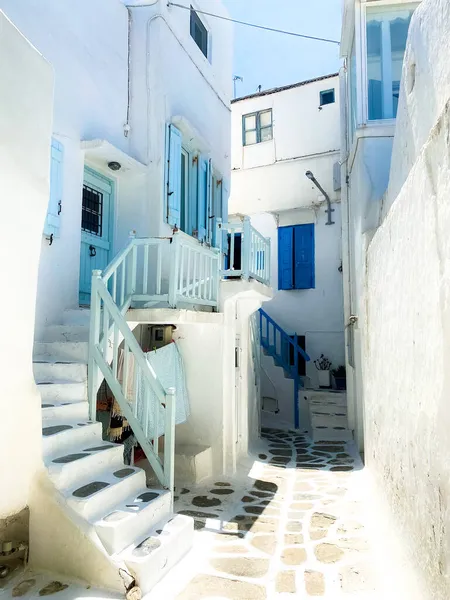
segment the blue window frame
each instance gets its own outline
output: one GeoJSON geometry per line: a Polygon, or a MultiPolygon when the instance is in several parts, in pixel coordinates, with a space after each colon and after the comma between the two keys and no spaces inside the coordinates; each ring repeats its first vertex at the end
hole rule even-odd
{"type": "Polygon", "coordinates": [[[320,92],[320,106],[324,106],[330,104],[335,103],[335,89],[333,88],[334,89],[325,90],[320,92]]]}
{"type": "Polygon", "coordinates": [[[273,128],[272,109],[268,109],[266,110],[247,114],[242,116],[243,140],[243,145],[246,146],[268,141],[273,139],[273,128]]]}
{"type": "Polygon", "coordinates": [[[278,286],[280,290],[305,289],[310,289],[315,288],[315,257],[314,224],[299,225],[279,228],[278,233],[278,286]]]}

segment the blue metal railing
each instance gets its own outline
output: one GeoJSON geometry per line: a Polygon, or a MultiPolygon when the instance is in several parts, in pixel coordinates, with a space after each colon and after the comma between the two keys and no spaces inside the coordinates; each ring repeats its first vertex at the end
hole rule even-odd
{"type": "Polygon", "coordinates": [[[299,390],[303,385],[303,378],[298,374],[299,359],[299,355],[307,362],[311,361],[308,355],[298,343],[298,335],[290,336],[262,309],[259,309],[260,323],[260,333],[261,345],[268,355],[273,357],[277,365],[281,367],[290,375],[294,382],[294,406],[295,428],[298,429],[300,425],[300,421],[298,395],[299,390]],[[291,356],[293,356],[293,365],[292,363],[291,356]]]}

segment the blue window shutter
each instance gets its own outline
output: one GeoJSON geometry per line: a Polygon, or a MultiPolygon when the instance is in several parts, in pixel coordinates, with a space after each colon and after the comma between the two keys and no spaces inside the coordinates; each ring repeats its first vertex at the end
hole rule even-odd
{"type": "Polygon", "coordinates": [[[294,288],[293,268],[294,238],[294,227],[282,227],[278,229],[278,263],[279,267],[278,272],[278,286],[280,290],[289,290],[294,288]]]}
{"type": "Polygon", "coordinates": [[[294,273],[295,289],[309,289],[315,287],[315,262],[314,239],[314,224],[295,225],[295,238],[294,243],[295,249],[294,256],[295,264],[294,273]]]}
{"type": "Polygon", "coordinates": [[[198,189],[197,190],[198,183],[199,161],[197,156],[197,160],[193,160],[193,156],[189,156],[189,180],[188,203],[188,224],[187,233],[190,235],[194,235],[194,232],[197,232],[195,235],[198,236],[198,211],[197,205],[198,189]]]}
{"type": "MultiPolygon", "coordinates": [[[[229,190],[229,182],[223,177],[222,190],[222,222],[227,224],[228,220],[228,202],[230,193],[229,190]]],[[[224,231],[223,234],[222,247],[225,248],[227,247],[227,235],[224,231]]]]}
{"type": "Polygon", "coordinates": [[[199,157],[198,175],[197,198],[198,231],[198,240],[205,240],[207,235],[207,221],[208,193],[209,161],[203,157],[199,157]]]}
{"type": "Polygon", "coordinates": [[[207,185],[207,204],[206,208],[207,222],[207,241],[212,244],[212,233],[213,221],[214,219],[210,218],[213,214],[213,183],[212,162],[210,158],[208,162],[207,185]]]}
{"type": "Polygon", "coordinates": [[[47,215],[44,227],[44,235],[51,235],[58,236],[60,227],[60,214],[62,210],[63,171],[63,145],[56,140],[52,138],[51,153],[50,176],[50,194],[47,215]]]}
{"type": "Polygon", "coordinates": [[[181,132],[171,123],[168,127],[168,132],[166,136],[166,158],[167,212],[167,222],[171,225],[180,227],[181,223],[181,160],[182,138],[181,132]]]}

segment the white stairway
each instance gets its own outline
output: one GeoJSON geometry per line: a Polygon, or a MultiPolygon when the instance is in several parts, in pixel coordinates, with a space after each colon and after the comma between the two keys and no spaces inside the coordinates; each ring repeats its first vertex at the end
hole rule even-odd
{"type": "Polygon", "coordinates": [[[37,527],[42,535],[46,535],[52,548],[46,553],[53,569],[59,567],[62,573],[85,579],[90,583],[117,591],[123,591],[130,586],[130,574],[144,595],[191,549],[193,538],[193,519],[173,514],[171,493],[163,489],[147,489],[145,471],[123,463],[123,446],[102,441],[102,424],[89,420],[87,393],[87,366],[89,323],[89,310],[66,311],[64,324],[47,328],[40,342],[35,343],[33,366],[35,378],[42,400],[42,442],[44,463],[50,483],[45,493],[55,495],[48,503],[48,514],[37,519],[37,527]],[[52,512],[52,506],[59,507],[52,512]],[[78,542],[70,543],[71,538],[78,542]]]}
{"type": "Polygon", "coordinates": [[[346,392],[342,391],[327,390],[304,390],[304,393],[308,400],[310,413],[313,441],[349,441],[353,439],[352,432],[348,426],[346,392]]]}

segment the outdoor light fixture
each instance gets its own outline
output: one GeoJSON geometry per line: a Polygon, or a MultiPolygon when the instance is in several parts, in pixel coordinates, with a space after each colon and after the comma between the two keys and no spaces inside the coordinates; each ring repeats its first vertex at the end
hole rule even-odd
{"type": "Polygon", "coordinates": [[[331,213],[335,211],[331,207],[331,201],[328,195],[319,183],[312,172],[312,171],[308,170],[305,174],[308,179],[312,181],[317,188],[318,188],[325,198],[327,202],[327,208],[325,212],[328,214],[328,220],[326,225],[330,225],[334,224],[331,218],[331,213]]]}
{"type": "Polygon", "coordinates": [[[118,162],[116,161],[112,161],[108,163],[108,168],[113,171],[119,171],[121,168],[121,164],[118,162]]]}

